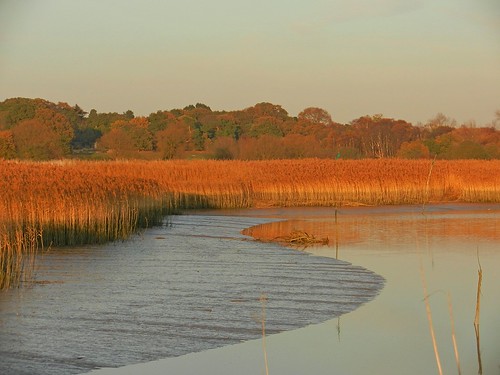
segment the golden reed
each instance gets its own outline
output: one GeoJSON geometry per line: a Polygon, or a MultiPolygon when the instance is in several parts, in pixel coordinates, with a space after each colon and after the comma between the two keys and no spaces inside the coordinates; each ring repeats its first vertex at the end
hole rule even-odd
{"type": "Polygon", "coordinates": [[[241,161],[118,161],[108,162],[72,161],[42,162],[0,161],[0,289],[8,286],[20,279],[26,254],[32,254],[44,246],[58,246],[105,242],[125,238],[141,227],[156,225],[162,221],[164,216],[177,210],[193,208],[227,208],[289,206],[318,206],[416,204],[456,201],[461,202],[500,202],[500,161],[435,161],[430,175],[431,161],[390,159],[344,160],[304,159],[299,160],[241,161]]]}

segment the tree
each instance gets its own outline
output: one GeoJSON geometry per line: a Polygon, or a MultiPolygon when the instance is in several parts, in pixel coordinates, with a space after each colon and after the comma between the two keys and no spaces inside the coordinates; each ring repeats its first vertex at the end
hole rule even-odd
{"type": "Polygon", "coordinates": [[[74,133],[74,137],[71,143],[72,150],[79,149],[90,149],[94,148],[97,140],[102,136],[102,131],[90,128],[82,128],[84,129],[77,128],[74,133]]]}
{"type": "Polygon", "coordinates": [[[114,126],[110,131],[102,136],[99,140],[97,144],[97,148],[99,151],[106,152],[111,155],[115,157],[125,158],[134,156],[137,150],[135,145],[135,141],[130,133],[124,127],[114,126]]]}
{"type": "Polygon", "coordinates": [[[303,120],[310,122],[314,124],[319,124],[327,126],[331,125],[333,122],[330,114],[325,110],[320,108],[314,107],[308,107],[298,114],[298,119],[303,120]]]}
{"type": "Polygon", "coordinates": [[[67,117],[60,113],[52,109],[48,108],[40,108],[36,110],[35,119],[39,120],[45,127],[54,131],[58,135],[58,139],[59,147],[63,150],[64,154],[69,154],[71,151],[71,142],[74,136],[74,132],[73,127],[67,117]]]}
{"type": "Polygon", "coordinates": [[[365,116],[353,121],[352,128],[359,139],[361,150],[366,156],[380,158],[390,157],[394,156],[402,143],[412,141],[414,136],[412,125],[402,120],[396,120],[382,117],[382,115],[377,115],[373,116],[365,116]]]}
{"type": "Polygon", "coordinates": [[[56,106],[49,104],[46,106],[65,116],[72,126],[74,130],[78,129],[82,124],[84,120],[87,113],[76,104],[76,105],[72,107],[68,104],[64,102],[59,102],[56,106]]]}
{"type": "Polygon", "coordinates": [[[275,105],[271,103],[265,102],[256,104],[255,106],[246,109],[245,112],[250,115],[254,118],[263,117],[273,117],[279,119],[283,121],[287,119],[288,115],[287,111],[283,109],[280,105],[275,105]]]}
{"type": "Polygon", "coordinates": [[[124,115],[126,119],[130,120],[134,118],[135,116],[133,111],[129,109],[125,112],[122,114],[124,115]]]}
{"type": "Polygon", "coordinates": [[[12,134],[16,150],[17,156],[22,159],[47,160],[61,158],[68,154],[68,148],[65,143],[61,142],[61,136],[52,128],[47,126],[39,119],[22,120],[16,127],[12,129],[12,134]],[[37,135],[35,138],[33,134],[37,135]]]}
{"type": "Polygon", "coordinates": [[[134,144],[138,151],[149,151],[153,150],[153,134],[149,130],[149,122],[147,118],[143,117],[135,117],[129,121],[129,125],[127,129],[131,134],[131,135],[134,140],[134,144]]]}
{"type": "Polygon", "coordinates": [[[98,142],[98,149],[120,157],[137,157],[139,151],[149,151],[153,150],[153,135],[148,129],[149,123],[147,119],[143,117],[136,117],[129,120],[117,120],[111,124],[111,130],[103,135],[98,142]]]}
{"type": "Polygon", "coordinates": [[[492,123],[494,128],[499,128],[500,130],[500,109],[495,111],[495,118],[492,123]]]}
{"type": "Polygon", "coordinates": [[[472,140],[465,140],[459,143],[454,143],[447,152],[443,156],[448,159],[490,159],[490,156],[485,148],[480,144],[472,140]]]}
{"type": "Polygon", "coordinates": [[[10,159],[15,158],[16,154],[15,146],[12,131],[8,130],[4,131],[0,131],[0,159],[10,159]]]}
{"type": "Polygon", "coordinates": [[[176,116],[168,111],[157,111],[156,113],[152,113],[148,116],[149,126],[149,130],[153,133],[163,130],[171,123],[174,123],[176,120],[176,116]]]}
{"type": "Polygon", "coordinates": [[[186,145],[189,141],[190,138],[188,129],[182,122],[178,122],[171,124],[169,124],[167,128],[156,133],[155,136],[156,147],[162,159],[171,159],[182,156],[186,145]]]}
{"type": "Polygon", "coordinates": [[[298,134],[290,134],[282,138],[283,149],[283,153],[282,157],[285,158],[296,159],[301,158],[316,157],[320,157],[321,148],[316,138],[312,135],[307,136],[298,134]]]}
{"type": "Polygon", "coordinates": [[[111,131],[111,124],[116,121],[121,120],[127,120],[125,115],[116,113],[99,113],[93,108],[89,113],[89,115],[85,122],[85,127],[90,128],[101,131],[104,135],[105,133],[111,131]]]}
{"type": "Polygon", "coordinates": [[[208,151],[213,155],[214,159],[221,160],[230,160],[236,158],[238,155],[238,146],[236,141],[231,137],[225,136],[223,137],[219,137],[212,142],[207,146],[208,151]]]}
{"type": "Polygon", "coordinates": [[[409,142],[404,142],[401,146],[397,153],[398,157],[406,159],[426,159],[430,157],[430,153],[428,147],[420,140],[409,142]]]}
{"type": "Polygon", "coordinates": [[[28,119],[32,119],[35,115],[37,104],[34,100],[25,98],[11,98],[13,99],[8,99],[1,103],[0,104],[0,112],[5,112],[6,114],[3,121],[4,123],[2,127],[8,130],[21,121],[28,119]]]}
{"type": "Polygon", "coordinates": [[[270,135],[278,137],[282,137],[284,134],[280,127],[281,121],[271,116],[262,116],[257,118],[251,126],[247,134],[252,137],[259,137],[265,135],[270,135]]]}
{"type": "Polygon", "coordinates": [[[239,142],[240,157],[241,159],[250,160],[256,160],[277,159],[283,157],[283,147],[282,138],[265,134],[259,138],[245,137],[240,138],[239,142]]]}
{"type": "Polygon", "coordinates": [[[425,126],[433,130],[436,128],[445,126],[448,127],[452,127],[452,128],[456,127],[456,120],[447,116],[442,113],[438,113],[434,118],[428,120],[428,121],[425,126]]]}
{"type": "Polygon", "coordinates": [[[191,138],[194,145],[195,150],[199,151],[204,150],[204,145],[205,141],[204,137],[204,133],[202,129],[202,124],[198,122],[195,122],[192,128],[191,134],[191,138]]]}

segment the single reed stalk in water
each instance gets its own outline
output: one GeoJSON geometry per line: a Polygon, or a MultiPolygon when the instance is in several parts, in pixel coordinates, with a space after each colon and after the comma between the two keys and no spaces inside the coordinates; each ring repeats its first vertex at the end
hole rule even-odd
{"type": "Polygon", "coordinates": [[[424,194],[424,198],[422,208],[422,213],[424,212],[425,208],[426,201],[428,200],[429,192],[429,185],[433,167],[436,160],[437,154],[436,154],[431,164],[427,178],[425,190],[424,194]]]}
{"type": "Polygon", "coordinates": [[[266,375],[269,375],[268,364],[267,352],[266,343],[266,338],[265,327],[266,315],[265,306],[267,301],[267,297],[265,294],[261,294],[260,298],[259,299],[261,303],[262,307],[262,314],[261,318],[262,330],[262,340],[263,348],[264,360],[266,375]]]}
{"type": "Polygon", "coordinates": [[[438,369],[438,374],[443,375],[443,373],[439,354],[436,341],[435,334],[433,326],[432,316],[430,306],[428,299],[429,298],[428,294],[423,265],[421,264],[420,270],[423,288],[425,305],[426,305],[426,310],[427,316],[429,323],[430,332],[432,340],[434,352],[438,369]]]}
{"type": "Polygon", "coordinates": [[[458,374],[461,375],[461,370],[458,351],[456,338],[454,321],[452,305],[451,299],[451,295],[448,291],[448,305],[450,317],[452,335],[452,339],[455,357],[458,371],[458,374]]]}
{"type": "Polygon", "coordinates": [[[478,374],[480,375],[483,373],[482,369],[482,365],[480,345],[480,333],[479,329],[480,315],[480,301],[482,281],[482,269],[481,265],[479,261],[479,255],[478,257],[478,262],[479,266],[478,273],[478,281],[477,290],[476,307],[474,325],[476,337],[476,343],[478,359],[478,374]]]}

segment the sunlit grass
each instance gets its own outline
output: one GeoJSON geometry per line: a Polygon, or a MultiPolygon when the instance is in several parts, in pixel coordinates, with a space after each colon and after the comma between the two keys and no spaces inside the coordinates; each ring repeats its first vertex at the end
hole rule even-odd
{"type": "Polygon", "coordinates": [[[307,159],[303,160],[242,161],[123,161],[105,162],[69,161],[38,163],[32,162],[0,161],[0,289],[13,285],[12,280],[21,280],[25,254],[32,254],[42,247],[98,243],[127,238],[139,228],[156,225],[162,222],[164,216],[178,210],[194,208],[230,208],[284,206],[320,206],[422,204],[433,202],[500,202],[500,161],[436,161],[430,174],[431,162],[427,160],[339,160],[307,159]]]}

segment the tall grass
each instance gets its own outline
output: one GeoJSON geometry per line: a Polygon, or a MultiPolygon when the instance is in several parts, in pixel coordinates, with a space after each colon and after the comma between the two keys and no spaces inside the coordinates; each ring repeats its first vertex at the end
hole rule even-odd
{"type": "Polygon", "coordinates": [[[0,288],[12,286],[11,280],[20,279],[27,254],[33,253],[42,247],[97,243],[126,238],[138,228],[159,224],[165,215],[176,210],[195,208],[231,208],[277,206],[330,206],[357,205],[409,204],[450,201],[473,202],[500,202],[500,161],[436,161],[429,179],[429,162],[392,159],[380,160],[332,160],[306,159],[301,160],[245,161],[125,161],[105,162],[69,161],[38,163],[34,162],[0,161],[0,288]]]}

